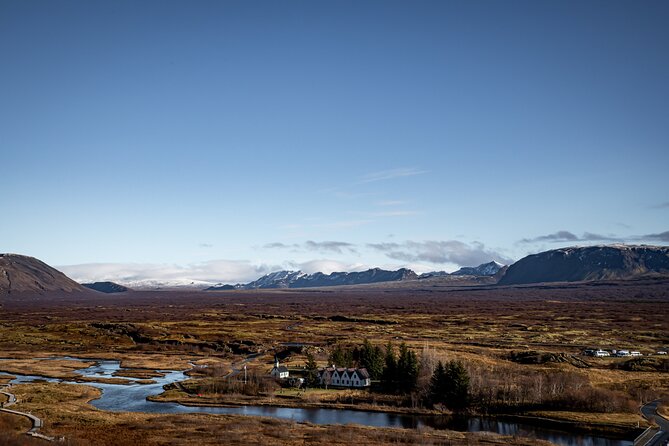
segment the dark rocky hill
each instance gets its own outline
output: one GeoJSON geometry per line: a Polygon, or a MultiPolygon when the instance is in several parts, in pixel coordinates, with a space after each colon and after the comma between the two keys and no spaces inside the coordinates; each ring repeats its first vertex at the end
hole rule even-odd
{"type": "Polygon", "coordinates": [[[77,292],[86,291],[86,288],[68,277],[66,275],[43,262],[35,258],[27,256],[15,254],[0,254],[0,295],[18,292],[40,292],[54,291],[77,292]]]}
{"type": "Polygon", "coordinates": [[[116,293],[125,292],[129,290],[129,288],[119,284],[113,282],[107,281],[102,282],[86,283],[81,284],[85,287],[97,291],[105,293],[116,293]]]}
{"type": "Polygon", "coordinates": [[[509,266],[506,272],[499,282],[500,285],[507,285],[549,282],[568,282],[583,281],[629,279],[652,275],[669,275],[669,247],[654,246],[610,245],[583,247],[571,247],[552,250],[528,256],[509,266]]]}

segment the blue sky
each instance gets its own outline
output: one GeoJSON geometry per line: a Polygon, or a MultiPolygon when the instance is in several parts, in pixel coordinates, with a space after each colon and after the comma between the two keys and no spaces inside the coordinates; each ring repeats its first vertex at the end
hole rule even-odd
{"type": "Polygon", "coordinates": [[[195,280],[244,281],[274,269],[333,270],[408,266],[420,270],[447,270],[492,259],[507,263],[533,252],[566,245],[617,242],[667,244],[669,238],[669,6],[668,2],[568,1],[267,2],[181,1],[15,1],[0,2],[0,160],[6,192],[0,226],[2,250],[35,256],[81,279],[191,278],[195,280]]]}

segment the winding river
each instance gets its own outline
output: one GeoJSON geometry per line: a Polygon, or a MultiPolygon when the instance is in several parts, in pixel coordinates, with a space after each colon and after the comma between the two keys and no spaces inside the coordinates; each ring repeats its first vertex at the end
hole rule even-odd
{"type": "MultiPolygon", "coordinates": [[[[98,388],[103,391],[100,398],[90,403],[101,410],[159,413],[193,413],[232,414],[271,417],[318,424],[356,424],[379,427],[415,428],[425,426],[434,428],[473,432],[484,431],[542,439],[564,446],[631,446],[633,441],[594,435],[571,433],[567,431],[544,427],[540,425],[489,417],[455,417],[397,414],[379,412],[318,408],[294,408],[259,406],[219,407],[194,407],[184,406],[177,403],[163,403],[147,401],[146,397],[162,393],[164,385],[188,379],[182,371],[161,371],[165,376],[154,378],[155,384],[141,384],[130,378],[126,378],[130,384],[84,383],[98,388]]],[[[113,374],[121,370],[119,361],[109,360],[98,360],[95,365],[77,371],[81,376],[95,378],[122,378],[113,374]]],[[[16,384],[30,382],[40,379],[54,382],[75,383],[74,381],[61,380],[32,375],[23,375],[11,374],[17,377],[11,382],[16,384]]],[[[66,357],[61,359],[72,359],[81,360],[79,358],[66,357]]]]}

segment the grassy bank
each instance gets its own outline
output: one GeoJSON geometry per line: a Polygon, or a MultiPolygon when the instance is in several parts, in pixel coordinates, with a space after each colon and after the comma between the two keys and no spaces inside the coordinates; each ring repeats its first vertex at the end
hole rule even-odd
{"type": "Polygon", "coordinates": [[[66,436],[71,445],[94,444],[104,446],[148,445],[219,445],[223,443],[232,445],[251,444],[282,445],[315,445],[325,443],[339,444],[347,442],[374,446],[396,444],[451,445],[456,444],[479,445],[548,445],[549,443],[532,439],[516,438],[483,433],[465,433],[427,429],[417,430],[352,426],[323,426],[272,419],[227,415],[192,414],[176,415],[164,415],[140,413],[114,413],[98,410],[89,405],[88,401],[98,397],[99,390],[83,385],[71,385],[52,383],[35,383],[13,386],[20,401],[16,409],[32,412],[45,420],[43,432],[49,435],[66,436]]]}

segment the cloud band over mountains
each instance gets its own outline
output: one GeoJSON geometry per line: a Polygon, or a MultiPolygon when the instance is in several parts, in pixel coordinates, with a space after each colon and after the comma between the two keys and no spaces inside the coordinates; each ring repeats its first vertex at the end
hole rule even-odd
{"type": "Polygon", "coordinates": [[[474,242],[470,244],[455,240],[445,241],[406,241],[402,243],[375,243],[367,244],[367,247],[383,253],[389,258],[409,262],[428,262],[436,264],[456,264],[460,266],[474,266],[494,260],[506,264],[512,263],[513,260],[497,252],[487,248],[481,242],[474,242]]]}
{"type": "Polygon", "coordinates": [[[522,244],[528,244],[545,242],[552,243],[587,242],[617,242],[621,243],[630,242],[669,242],[669,231],[642,235],[634,235],[623,237],[615,235],[602,235],[588,232],[584,232],[581,237],[569,231],[562,230],[553,233],[539,236],[532,238],[523,238],[518,242],[522,244]]]}
{"type": "MultiPolygon", "coordinates": [[[[261,248],[268,250],[283,250],[309,256],[299,261],[285,260],[274,264],[266,263],[257,264],[247,260],[212,260],[183,265],[174,264],[96,263],[59,266],[60,270],[78,282],[112,281],[131,286],[154,282],[163,284],[186,285],[191,282],[218,283],[245,283],[271,272],[286,269],[301,270],[310,274],[317,272],[331,273],[337,271],[346,272],[359,271],[378,266],[388,269],[405,267],[424,272],[451,266],[476,266],[493,260],[507,265],[513,263],[514,259],[477,241],[467,243],[457,240],[430,240],[357,244],[344,241],[318,241],[309,240],[299,243],[288,243],[276,242],[264,244],[261,248]],[[386,264],[382,261],[377,264],[355,261],[351,256],[362,258],[364,253],[380,254],[391,261],[386,264]],[[316,258],[309,258],[312,252],[316,258]]],[[[517,243],[524,245],[550,243],[637,242],[669,242],[669,231],[622,237],[585,232],[580,235],[564,230],[553,233],[522,239],[517,243]]]]}

